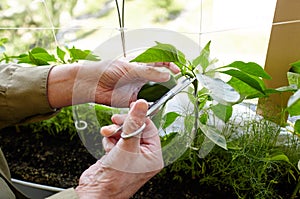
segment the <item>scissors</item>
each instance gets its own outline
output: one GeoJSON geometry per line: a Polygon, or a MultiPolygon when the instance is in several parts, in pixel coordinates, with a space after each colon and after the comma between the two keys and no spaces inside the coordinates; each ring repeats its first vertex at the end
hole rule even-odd
{"type": "MultiPolygon", "coordinates": [[[[159,99],[149,106],[146,116],[149,117],[149,116],[153,116],[156,112],[163,104],[176,95],[182,91],[188,86],[196,79],[194,78],[188,77],[183,79],[175,86],[159,99]]],[[[142,132],[146,126],[145,123],[139,128],[139,129],[129,134],[125,134],[124,132],[121,133],[121,137],[125,139],[136,136],[142,132]]],[[[123,125],[122,125],[118,128],[117,128],[111,136],[123,129],[123,125]]]]}
{"type": "Polygon", "coordinates": [[[123,52],[123,56],[126,57],[126,51],[125,40],[125,36],[124,29],[125,31],[124,22],[124,12],[125,0],[122,1],[122,13],[120,12],[119,5],[117,0],[115,0],[118,13],[119,25],[120,28],[119,29],[121,36],[122,48],[123,52]]]}

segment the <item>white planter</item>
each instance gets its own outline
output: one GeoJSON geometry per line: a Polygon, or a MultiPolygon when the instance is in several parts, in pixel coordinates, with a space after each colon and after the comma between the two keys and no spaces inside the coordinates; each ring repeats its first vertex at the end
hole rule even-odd
{"type": "Polygon", "coordinates": [[[13,184],[20,190],[25,194],[32,199],[43,199],[56,193],[65,190],[62,188],[54,187],[50,186],[33,183],[15,179],[12,179],[13,184]]]}

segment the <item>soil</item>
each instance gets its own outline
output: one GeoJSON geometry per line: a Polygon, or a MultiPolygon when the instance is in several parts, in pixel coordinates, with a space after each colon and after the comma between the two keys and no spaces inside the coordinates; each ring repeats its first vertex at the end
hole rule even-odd
{"type": "MultiPolygon", "coordinates": [[[[78,137],[74,137],[71,141],[67,136],[54,137],[47,134],[35,134],[25,131],[17,132],[15,128],[7,128],[0,131],[0,145],[7,159],[11,172],[13,178],[63,188],[75,187],[82,172],[95,162],[96,160],[86,149],[78,137]]],[[[149,181],[132,197],[137,199],[141,198],[145,199],[149,198],[153,198],[157,199],[162,198],[203,198],[207,199],[214,198],[236,198],[227,191],[220,191],[211,187],[200,187],[195,178],[194,180],[187,177],[183,179],[182,183],[176,182],[172,180],[172,176],[167,174],[162,176],[156,176],[149,181]]]]}

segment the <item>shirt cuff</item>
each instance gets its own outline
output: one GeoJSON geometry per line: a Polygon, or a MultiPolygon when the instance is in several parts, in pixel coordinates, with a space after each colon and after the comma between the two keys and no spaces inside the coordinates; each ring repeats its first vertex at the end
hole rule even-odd
{"type": "Polygon", "coordinates": [[[56,110],[51,108],[48,101],[47,94],[47,87],[48,75],[53,66],[24,67],[21,67],[17,65],[11,65],[4,70],[7,75],[7,79],[5,95],[6,100],[6,107],[2,108],[6,113],[6,119],[7,123],[12,124],[23,122],[30,120],[33,118],[43,118],[43,116],[48,117],[49,114],[53,114],[56,110]]]}

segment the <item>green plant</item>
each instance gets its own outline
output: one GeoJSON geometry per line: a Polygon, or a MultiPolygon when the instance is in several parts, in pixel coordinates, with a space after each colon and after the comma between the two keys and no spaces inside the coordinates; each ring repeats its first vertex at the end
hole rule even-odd
{"type": "Polygon", "coordinates": [[[66,47],[62,48],[58,47],[57,46],[56,51],[53,55],[45,49],[40,47],[36,47],[28,51],[28,53],[24,53],[16,56],[9,56],[4,53],[3,52],[3,57],[0,61],[0,62],[5,61],[6,63],[10,62],[14,62],[17,61],[17,63],[24,64],[34,65],[38,66],[47,65],[54,64],[52,65],[59,64],[72,63],[77,62],[81,60],[97,61],[101,60],[97,56],[93,55],[90,50],[84,50],[78,49],[74,47],[70,48],[66,47]]]}
{"type": "MultiPolygon", "coordinates": [[[[0,40],[0,49],[2,49],[2,54],[3,56],[0,60],[0,62],[10,63],[12,62],[16,62],[20,64],[26,64],[32,66],[55,65],[78,62],[82,60],[97,61],[101,60],[97,56],[92,54],[90,50],[84,50],[78,49],[74,47],[70,48],[66,47],[57,47],[55,52],[51,53],[45,49],[40,47],[36,47],[30,50],[26,53],[19,55],[8,56],[5,52],[5,45],[8,41],[8,39],[4,38],[0,40]]],[[[32,132],[37,134],[38,136],[42,133],[47,133],[50,135],[56,136],[62,134],[68,134],[71,140],[77,133],[77,131],[74,125],[74,121],[73,116],[72,107],[67,107],[61,109],[58,114],[50,119],[25,125],[26,128],[30,128],[32,132]]],[[[111,123],[110,118],[113,113],[117,113],[115,109],[106,107],[101,105],[94,105],[93,110],[97,118],[91,126],[103,126],[111,123]]],[[[88,117],[89,112],[84,113],[80,113],[82,117],[88,117]]],[[[98,129],[94,131],[90,130],[88,133],[98,132],[98,129]]],[[[86,109],[84,110],[90,111],[90,109],[86,109]]],[[[84,139],[83,135],[80,136],[84,139]]],[[[87,104],[82,106],[88,106],[87,104]]],[[[74,118],[77,120],[80,118],[74,118]]],[[[98,133],[94,136],[98,135],[98,133]]]]}
{"type": "MultiPolygon", "coordinates": [[[[214,115],[225,122],[228,121],[232,114],[232,106],[235,104],[240,102],[245,99],[251,99],[257,97],[266,97],[272,91],[266,88],[261,78],[270,79],[270,76],[257,64],[252,62],[246,63],[239,61],[234,62],[228,65],[215,68],[211,66],[217,61],[216,59],[212,60],[209,59],[210,51],[210,42],[205,46],[198,57],[191,61],[187,60],[184,54],[173,46],[169,44],[158,43],[139,55],[134,59],[130,61],[135,62],[142,62],[146,63],[153,62],[174,62],[181,70],[181,76],[195,79],[193,83],[194,90],[190,96],[190,100],[194,105],[194,112],[193,116],[195,133],[190,137],[194,137],[201,132],[211,139],[211,141],[223,148],[226,149],[226,141],[217,128],[207,123],[209,116],[209,111],[212,111],[214,115]],[[215,77],[220,73],[225,74],[232,78],[226,83],[221,79],[215,77]]],[[[171,117],[179,117],[179,115],[174,114],[170,114],[165,116],[167,120],[175,121],[176,118],[168,118],[171,117]]]]}
{"type": "MultiPolygon", "coordinates": [[[[192,179],[198,179],[201,185],[211,185],[221,189],[228,186],[239,198],[281,198],[281,193],[277,192],[278,187],[291,183],[289,190],[289,196],[296,195],[298,191],[296,185],[299,180],[299,172],[295,166],[299,153],[293,154],[291,152],[297,151],[297,143],[291,143],[287,147],[278,144],[279,127],[273,125],[269,122],[264,120],[258,121],[252,121],[244,125],[243,134],[237,135],[239,124],[230,125],[233,110],[232,106],[245,100],[260,97],[266,97],[272,93],[288,91],[292,88],[267,89],[261,78],[270,79],[269,75],[257,64],[252,62],[246,63],[239,61],[220,67],[212,67],[216,60],[210,60],[210,42],[205,46],[198,57],[191,61],[185,59],[185,55],[172,45],[157,42],[155,46],[151,47],[131,61],[136,62],[174,62],[181,70],[181,74],[174,79],[181,77],[194,78],[193,87],[187,90],[188,98],[194,106],[194,112],[182,111],[187,114],[175,112],[159,113],[153,118],[163,130],[182,117],[184,121],[184,132],[169,132],[161,137],[165,164],[173,163],[162,173],[171,173],[175,180],[182,180],[183,176],[190,175],[192,179]],[[227,125],[221,130],[210,122],[217,117],[227,125]],[[230,76],[230,80],[226,82],[216,77],[220,73],[230,76]],[[180,153],[185,150],[177,161],[168,153],[180,153]],[[168,146],[176,142],[176,146],[168,146]],[[220,147],[213,147],[215,143],[220,147]],[[294,194],[292,194],[294,186],[294,194]]],[[[157,85],[152,85],[149,93],[145,92],[139,97],[147,98],[154,93],[155,88],[162,89],[157,85]]]]}
{"type": "MultiPolygon", "coordinates": [[[[229,139],[228,144],[228,150],[224,150],[216,146],[205,158],[191,159],[192,154],[198,155],[197,151],[190,149],[175,162],[167,168],[165,172],[169,172],[173,179],[179,181],[186,175],[192,176],[192,179],[196,180],[200,189],[203,187],[214,187],[221,191],[229,191],[233,193],[234,198],[291,198],[297,187],[297,181],[299,181],[300,173],[294,166],[300,154],[296,144],[291,139],[288,145],[283,145],[279,143],[278,137],[280,132],[280,128],[265,120],[258,121],[247,121],[243,124],[229,123],[227,125],[226,133],[229,139]],[[244,132],[237,135],[237,130],[244,132]]],[[[199,141],[204,141],[203,135],[199,141]]],[[[183,183],[188,183],[186,178],[183,183]]]]}
{"type": "MultiPolygon", "coordinates": [[[[291,115],[289,116],[299,116],[300,114],[300,59],[299,61],[292,63],[289,71],[287,74],[290,86],[291,86],[295,89],[292,89],[293,94],[290,98],[288,102],[287,108],[287,112],[291,115]]],[[[299,136],[300,134],[300,119],[297,119],[294,125],[294,130],[299,136]]]]}
{"type": "Polygon", "coordinates": [[[73,117],[72,112],[72,107],[62,108],[61,110],[57,115],[49,119],[37,122],[25,124],[25,127],[31,129],[32,132],[37,134],[39,136],[45,133],[54,136],[66,134],[68,134],[71,140],[77,133],[76,129],[74,125],[73,117]]]}

